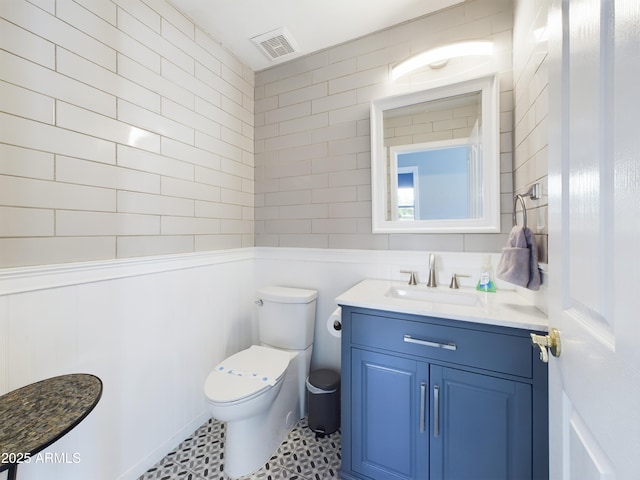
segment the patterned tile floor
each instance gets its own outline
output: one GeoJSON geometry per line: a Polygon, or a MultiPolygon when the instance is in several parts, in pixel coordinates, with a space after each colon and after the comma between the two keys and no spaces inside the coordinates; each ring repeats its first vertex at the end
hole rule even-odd
{"type": "MultiPolygon", "coordinates": [[[[338,477],[337,472],[340,466],[340,430],[323,438],[315,439],[315,433],[308,428],[306,418],[303,418],[293,429],[264,467],[255,473],[241,478],[246,479],[259,479],[278,480],[282,479],[301,480],[324,480],[338,477]]],[[[212,419],[199,428],[164,458],[137,480],[229,480],[223,472],[225,424],[212,419]]]]}

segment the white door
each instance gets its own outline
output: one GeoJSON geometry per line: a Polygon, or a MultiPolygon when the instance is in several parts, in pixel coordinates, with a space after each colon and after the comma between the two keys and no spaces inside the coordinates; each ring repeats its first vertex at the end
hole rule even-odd
{"type": "Polygon", "coordinates": [[[559,358],[551,358],[549,363],[550,411],[550,476],[552,480],[640,479],[640,0],[553,0],[549,18],[549,69],[550,91],[549,134],[549,240],[550,244],[549,323],[561,332],[562,350],[559,358]]]}

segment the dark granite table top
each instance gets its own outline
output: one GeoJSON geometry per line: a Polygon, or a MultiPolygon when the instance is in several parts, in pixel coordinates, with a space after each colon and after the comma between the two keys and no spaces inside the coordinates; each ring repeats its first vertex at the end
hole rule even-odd
{"type": "Polygon", "coordinates": [[[76,426],[89,414],[98,402],[102,393],[102,382],[98,377],[88,374],[70,374],[51,378],[28,385],[0,396],[0,457],[0,472],[16,465],[10,461],[18,455],[33,455],[49,446],[76,426]],[[17,454],[12,456],[7,454],[17,454]]]}

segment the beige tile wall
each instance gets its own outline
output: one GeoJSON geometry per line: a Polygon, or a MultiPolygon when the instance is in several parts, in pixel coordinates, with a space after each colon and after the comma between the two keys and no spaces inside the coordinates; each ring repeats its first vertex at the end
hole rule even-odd
{"type": "MultiPolygon", "coordinates": [[[[546,33],[549,0],[517,0],[515,4],[514,17],[514,95],[515,99],[514,120],[515,124],[514,135],[515,154],[514,161],[514,179],[515,193],[525,194],[534,183],[541,183],[543,194],[540,200],[525,199],[527,214],[527,225],[534,231],[539,249],[540,262],[547,263],[548,229],[547,151],[548,135],[547,129],[548,97],[547,46],[546,33]]],[[[521,208],[518,202],[517,212],[518,225],[522,222],[521,208]]]]}
{"type": "Polygon", "coordinates": [[[0,0],[0,242],[0,268],[252,246],[254,225],[253,194],[254,73],[163,0],[67,1],[42,1],[0,0]]]}
{"type": "Polygon", "coordinates": [[[463,4],[261,72],[256,73],[256,245],[267,246],[500,252],[511,225],[513,118],[512,32],[513,16],[511,0],[469,0],[463,4]],[[371,204],[369,106],[373,98],[429,88],[461,80],[468,75],[480,77],[495,72],[499,74],[501,95],[501,180],[502,234],[371,234],[371,204]],[[392,84],[389,79],[390,67],[429,48],[457,41],[487,38],[494,39],[496,51],[492,59],[467,57],[461,60],[451,60],[446,67],[436,70],[427,69],[392,84]]]}

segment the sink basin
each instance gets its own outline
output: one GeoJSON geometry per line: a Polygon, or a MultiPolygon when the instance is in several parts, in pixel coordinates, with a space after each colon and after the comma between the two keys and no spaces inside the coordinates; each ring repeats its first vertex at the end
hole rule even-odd
{"type": "Polygon", "coordinates": [[[431,290],[426,287],[420,288],[396,287],[390,287],[385,296],[401,299],[434,303],[457,305],[472,306],[480,304],[480,299],[476,294],[468,292],[435,290],[431,290]]]}

